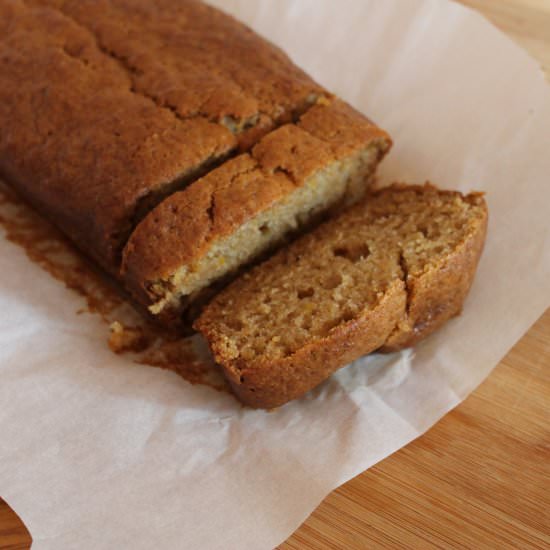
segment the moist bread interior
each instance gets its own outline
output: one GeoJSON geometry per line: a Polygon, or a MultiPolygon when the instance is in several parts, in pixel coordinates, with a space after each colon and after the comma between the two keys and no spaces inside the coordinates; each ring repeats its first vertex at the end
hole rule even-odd
{"type": "Polygon", "coordinates": [[[280,244],[290,235],[296,234],[319,219],[320,215],[335,207],[342,206],[342,202],[352,203],[362,196],[367,186],[365,180],[370,178],[378,159],[379,149],[374,146],[364,150],[350,158],[335,162],[313,175],[302,185],[271,208],[260,213],[242,225],[230,236],[213,242],[207,254],[196,264],[182,266],[166,282],[160,281],[156,283],[163,294],[162,298],[149,307],[152,314],[159,314],[166,308],[173,310],[190,303],[203,289],[235,272],[244,265],[280,244]]]}
{"type": "Polygon", "coordinates": [[[208,317],[215,311],[217,329],[224,356],[233,359],[240,357],[247,361],[284,358],[290,356],[305,345],[327,337],[335,327],[353,321],[365,310],[374,308],[397,278],[406,282],[438,265],[476,230],[485,213],[481,198],[477,194],[464,198],[458,193],[427,193],[414,188],[395,192],[387,191],[367,197],[365,202],[333,222],[329,222],[271,260],[252,271],[216,299],[208,317]]]}

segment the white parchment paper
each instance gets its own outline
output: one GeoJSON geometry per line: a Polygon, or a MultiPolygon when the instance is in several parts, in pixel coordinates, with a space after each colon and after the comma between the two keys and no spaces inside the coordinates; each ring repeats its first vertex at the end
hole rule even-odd
{"type": "Polygon", "coordinates": [[[486,190],[491,214],[488,241],[476,281],[462,315],[411,353],[358,361],[303,399],[270,413],[242,409],[231,396],[188,384],[173,373],[134,364],[127,358],[114,356],[105,346],[105,326],[95,315],[75,315],[83,301],[29,261],[22,250],[0,238],[0,493],[22,517],[34,539],[33,549],[226,549],[271,548],[291,534],[328,492],[417,437],[473,390],[550,303],[550,90],[535,62],[482,18],[460,6],[439,0],[219,0],[215,2],[285,48],[313,76],[369,115],[391,133],[396,143],[382,170],[382,180],[433,181],[444,187],[486,190]]]}

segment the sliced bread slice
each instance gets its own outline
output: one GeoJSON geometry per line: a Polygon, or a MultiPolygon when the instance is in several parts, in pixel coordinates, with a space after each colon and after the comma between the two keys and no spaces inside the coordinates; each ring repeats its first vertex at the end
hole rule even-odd
{"type": "Polygon", "coordinates": [[[266,136],[248,153],[228,161],[182,191],[172,195],[155,208],[136,228],[124,250],[122,265],[123,279],[135,298],[153,314],[170,325],[181,317],[190,318],[210,293],[245,265],[279,244],[286,238],[314,222],[325,212],[358,201],[367,190],[377,165],[391,145],[389,137],[362,115],[339,100],[328,101],[311,108],[297,124],[284,125],[266,136]]]}
{"type": "Polygon", "coordinates": [[[237,396],[248,405],[264,408],[276,407],[305,393],[348,362],[377,349],[396,350],[414,344],[460,312],[465,297],[471,285],[484,241],[487,221],[487,209],[482,194],[475,193],[465,196],[457,192],[439,190],[431,185],[419,186],[394,185],[368,195],[365,200],[314,230],[234,282],[205,308],[195,325],[208,341],[216,360],[222,367],[237,396]]]}

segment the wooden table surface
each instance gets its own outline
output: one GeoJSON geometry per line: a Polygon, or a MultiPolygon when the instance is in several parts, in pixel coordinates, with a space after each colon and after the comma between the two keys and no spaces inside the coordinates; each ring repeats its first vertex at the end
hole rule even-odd
{"type": "MultiPolygon", "coordinates": [[[[417,548],[550,548],[550,308],[501,362],[492,374],[463,404],[450,413],[425,435],[330,494],[304,524],[278,549],[283,550],[326,549],[417,548]]],[[[550,0],[461,0],[466,4],[479,10],[538,59],[550,76],[550,0]]],[[[0,549],[25,550],[30,547],[31,537],[21,521],[4,501],[0,500],[0,549]]]]}

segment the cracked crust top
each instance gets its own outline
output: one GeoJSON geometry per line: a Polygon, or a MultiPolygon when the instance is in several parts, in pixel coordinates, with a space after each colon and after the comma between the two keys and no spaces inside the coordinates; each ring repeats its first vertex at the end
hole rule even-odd
{"type": "Polygon", "coordinates": [[[227,15],[194,0],[147,1],[99,0],[6,0],[0,4],[0,125],[0,174],[34,205],[113,274],[118,272],[120,251],[136,221],[164,197],[241,150],[248,148],[270,129],[302,113],[325,92],[291,62],[285,54],[227,15]]]}

